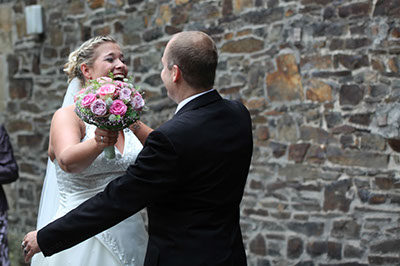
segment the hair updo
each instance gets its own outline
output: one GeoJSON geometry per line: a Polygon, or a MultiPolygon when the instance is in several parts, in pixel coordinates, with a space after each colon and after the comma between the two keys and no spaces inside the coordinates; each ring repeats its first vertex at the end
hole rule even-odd
{"type": "Polygon", "coordinates": [[[94,54],[95,56],[95,51],[97,47],[106,42],[117,43],[116,40],[109,36],[98,36],[90,39],[83,43],[79,48],[69,54],[68,61],[64,66],[64,71],[68,76],[68,83],[70,83],[72,79],[76,77],[80,80],[81,84],[85,84],[85,78],[82,72],[80,66],[84,63],[90,67],[93,66],[95,59],[94,54]]]}

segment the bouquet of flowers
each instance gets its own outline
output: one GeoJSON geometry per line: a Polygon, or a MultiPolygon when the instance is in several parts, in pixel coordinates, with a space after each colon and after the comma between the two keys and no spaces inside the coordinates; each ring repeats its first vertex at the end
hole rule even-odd
{"type": "MultiPolygon", "coordinates": [[[[139,86],[135,86],[132,80],[132,77],[121,80],[115,80],[111,72],[109,77],[102,77],[95,80],[90,80],[74,98],[75,104],[75,112],[84,122],[96,125],[98,128],[117,131],[124,129],[128,127],[140,119],[140,115],[145,106],[145,103],[139,86]]],[[[115,154],[114,147],[109,146],[104,149],[105,156],[110,159],[115,158],[115,154]]]]}

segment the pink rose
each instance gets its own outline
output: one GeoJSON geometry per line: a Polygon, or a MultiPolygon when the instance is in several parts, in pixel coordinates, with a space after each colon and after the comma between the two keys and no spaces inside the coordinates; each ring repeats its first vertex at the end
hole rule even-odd
{"type": "Polygon", "coordinates": [[[99,99],[97,99],[91,104],[90,108],[92,112],[93,113],[98,116],[102,116],[106,114],[107,110],[107,108],[106,104],[103,100],[99,99]]]}
{"type": "Polygon", "coordinates": [[[110,107],[110,113],[114,114],[115,115],[119,115],[123,116],[126,112],[127,111],[127,107],[124,103],[123,101],[119,100],[115,100],[111,106],[110,107]]]}
{"type": "Polygon", "coordinates": [[[145,104],[144,100],[140,94],[135,94],[135,95],[132,100],[131,103],[133,109],[136,110],[138,110],[141,111],[145,104]]]}
{"type": "Polygon", "coordinates": [[[127,88],[130,86],[126,83],[118,80],[113,81],[118,85],[116,86],[119,86],[121,88],[127,88]]]}
{"type": "Polygon", "coordinates": [[[91,93],[89,94],[88,94],[82,99],[81,104],[84,107],[89,107],[96,99],[96,95],[91,93]]]}
{"type": "Polygon", "coordinates": [[[113,95],[116,89],[116,86],[112,84],[104,84],[106,85],[102,85],[97,91],[97,92],[100,96],[113,95]]]}
{"type": "Polygon", "coordinates": [[[85,92],[86,88],[81,89],[75,96],[74,94],[74,102],[76,102],[79,98],[80,100],[80,94],[83,94],[85,92]]]}
{"type": "Polygon", "coordinates": [[[119,99],[122,100],[129,100],[131,96],[132,92],[131,90],[127,88],[124,88],[120,90],[119,93],[119,99]]]}
{"type": "Polygon", "coordinates": [[[107,83],[112,82],[112,79],[108,77],[101,77],[99,78],[98,78],[95,80],[101,84],[103,84],[107,83]]]}

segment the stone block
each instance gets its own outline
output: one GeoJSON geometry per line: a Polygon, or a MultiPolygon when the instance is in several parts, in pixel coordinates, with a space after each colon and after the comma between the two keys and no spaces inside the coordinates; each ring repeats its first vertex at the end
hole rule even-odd
{"type": "Polygon", "coordinates": [[[231,15],[233,12],[233,5],[232,1],[234,0],[223,0],[222,3],[222,14],[224,17],[227,16],[231,15]]]}
{"type": "Polygon", "coordinates": [[[369,93],[371,97],[383,97],[387,96],[390,92],[390,88],[387,85],[383,84],[378,84],[376,85],[370,85],[369,88],[369,93]]]}
{"type": "Polygon", "coordinates": [[[356,49],[369,46],[372,42],[371,39],[365,38],[357,38],[353,39],[346,39],[345,42],[344,48],[347,49],[356,49]]]}
{"type": "Polygon", "coordinates": [[[159,8],[159,13],[160,13],[156,20],[156,25],[159,26],[165,25],[169,23],[171,19],[172,15],[171,9],[170,9],[169,5],[168,5],[164,4],[166,5],[161,5],[159,8]]]}
{"type": "Polygon", "coordinates": [[[97,9],[103,7],[104,7],[105,1],[103,0],[88,0],[89,7],[92,9],[97,9]]]}
{"type": "Polygon", "coordinates": [[[36,134],[19,134],[17,137],[17,142],[19,147],[26,147],[30,148],[35,147],[39,147],[43,139],[43,136],[39,134],[35,133],[36,134]]]}
{"type": "Polygon", "coordinates": [[[270,128],[266,127],[262,126],[262,127],[257,128],[256,133],[257,139],[263,141],[268,140],[270,136],[269,129],[270,128]]]}
{"type": "Polygon", "coordinates": [[[342,124],[343,121],[342,116],[340,112],[328,112],[330,113],[325,113],[324,116],[326,123],[328,128],[334,128],[334,127],[339,125],[342,124]]]}
{"type": "Polygon", "coordinates": [[[332,133],[335,134],[349,134],[355,132],[356,129],[354,127],[347,125],[342,125],[344,126],[339,126],[335,128],[332,129],[332,133]]]}
{"type": "Polygon", "coordinates": [[[349,122],[365,126],[369,126],[372,120],[371,116],[373,115],[369,113],[364,113],[362,114],[355,114],[350,116],[349,121],[349,122]]]}
{"type": "Polygon", "coordinates": [[[293,144],[289,146],[289,160],[292,160],[296,162],[296,163],[300,163],[303,162],[308,149],[309,149],[310,145],[309,143],[301,143],[299,144],[293,144]]]}
{"type": "Polygon", "coordinates": [[[323,144],[327,143],[327,142],[329,138],[330,137],[328,132],[323,129],[319,127],[302,126],[300,129],[300,139],[304,141],[310,141],[314,143],[323,144]]]}
{"type": "Polygon", "coordinates": [[[341,39],[335,38],[333,38],[330,43],[329,49],[332,50],[340,50],[344,49],[345,45],[345,41],[341,39]]]}
{"type": "Polygon", "coordinates": [[[323,234],[325,225],[324,223],[316,222],[290,222],[286,225],[288,229],[297,233],[302,234],[308,237],[314,236],[315,237],[321,236],[323,234]]]}
{"type": "Polygon", "coordinates": [[[17,120],[10,120],[7,124],[7,129],[9,133],[12,133],[20,131],[32,131],[33,127],[31,121],[17,120]]]}
{"type": "Polygon", "coordinates": [[[7,33],[11,32],[13,24],[12,21],[13,21],[12,18],[13,13],[12,9],[10,5],[2,5],[0,9],[0,30],[7,33]]]}
{"type": "Polygon", "coordinates": [[[286,251],[288,259],[295,259],[300,257],[303,252],[304,246],[303,242],[301,238],[294,237],[289,239],[287,245],[287,251],[286,251]]]}
{"type": "Polygon", "coordinates": [[[372,66],[374,70],[376,70],[380,72],[384,72],[385,71],[385,67],[384,63],[379,59],[376,58],[372,59],[371,60],[371,66],[372,66]]]}
{"type": "Polygon", "coordinates": [[[267,217],[265,216],[269,216],[269,212],[267,210],[261,209],[245,208],[244,208],[242,212],[243,215],[247,217],[253,215],[262,216],[267,217]]]}
{"type": "Polygon", "coordinates": [[[25,99],[30,97],[32,93],[32,90],[33,82],[31,78],[21,78],[19,79],[11,79],[9,82],[9,94],[11,99],[25,99]]]}
{"type": "Polygon", "coordinates": [[[269,146],[272,150],[272,153],[275,158],[279,158],[283,156],[286,153],[287,145],[271,141],[269,142],[269,146]]]}
{"type": "Polygon", "coordinates": [[[400,257],[398,256],[382,256],[376,255],[378,256],[374,256],[370,255],[372,256],[368,256],[368,261],[370,264],[368,265],[400,265],[400,257]]]}
{"type": "Polygon", "coordinates": [[[309,243],[308,241],[306,248],[307,252],[311,257],[315,257],[320,256],[328,251],[328,243],[324,241],[310,241],[309,243]]]}
{"type": "Polygon", "coordinates": [[[71,0],[68,4],[68,14],[80,14],[85,12],[85,3],[83,1],[77,0],[71,0]]]}
{"type": "Polygon", "coordinates": [[[391,72],[398,73],[399,71],[399,63],[397,59],[398,58],[390,58],[388,62],[388,66],[391,72]]]}
{"type": "Polygon", "coordinates": [[[279,21],[283,19],[284,17],[285,12],[283,8],[281,7],[275,7],[277,8],[260,9],[256,11],[251,11],[240,16],[242,16],[244,21],[247,23],[258,25],[267,25],[272,23],[273,22],[279,21]]]}
{"type": "Polygon", "coordinates": [[[351,220],[339,220],[333,222],[331,233],[331,236],[340,239],[352,239],[357,240],[360,236],[361,229],[361,225],[356,222],[357,221],[351,220]]]}
{"type": "Polygon", "coordinates": [[[260,234],[257,234],[254,238],[250,240],[249,249],[250,252],[256,255],[262,256],[266,256],[267,254],[267,249],[264,237],[260,234]]]}
{"type": "Polygon", "coordinates": [[[235,0],[234,3],[234,9],[235,13],[238,13],[246,9],[253,7],[253,1],[251,0],[235,0]]]}
{"type": "Polygon", "coordinates": [[[314,101],[321,102],[332,101],[332,87],[327,84],[323,82],[316,79],[312,79],[309,88],[306,93],[307,99],[314,101]]]}
{"type": "Polygon", "coordinates": [[[367,134],[363,134],[361,138],[361,149],[367,150],[371,150],[384,151],[386,148],[386,140],[382,137],[378,135],[367,134]]]}
{"type": "Polygon", "coordinates": [[[361,3],[356,3],[343,6],[340,7],[338,13],[341,18],[345,18],[355,16],[368,16],[371,8],[370,6],[370,2],[359,2],[361,3]]]}
{"type": "Polygon", "coordinates": [[[324,197],[323,210],[326,211],[335,210],[339,210],[343,212],[347,212],[349,211],[349,207],[352,200],[346,197],[346,195],[351,186],[351,181],[348,179],[344,179],[346,180],[341,180],[330,184],[325,186],[324,197]]]}
{"type": "Polygon", "coordinates": [[[352,70],[358,69],[364,67],[368,67],[369,65],[369,59],[367,55],[351,55],[343,54],[339,54],[334,56],[335,65],[337,68],[337,64],[340,64],[346,68],[352,70]]]}
{"type": "Polygon", "coordinates": [[[147,42],[153,41],[161,37],[163,34],[160,28],[152,28],[154,29],[145,30],[143,33],[143,40],[147,42]]]}
{"type": "Polygon", "coordinates": [[[313,36],[316,37],[321,37],[329,35],[330,36],[340,36],[344,35],[347,31],[347,27],[346,25],[329,22],[316,22],[311,25],[311,26],[313,30],[313,36]]]}
{"type": "Polygon", "coordinates": [[[277,57],[277,72],[269,73],[266,80],[268,97],[272,101],[287,101],[302,100],[304,99],[304,95],[301,77],[299,73],[296,60],[293,54],[285,54],[277,57]]]}
{"type": "Polygon", "coordinates": [[[296,262],[295,266],[315,266],[314,262],[312,261],[301,261],[297,263],[296,262]]]}
{"type": "Polygon", "coordinates": [[[386,195],[378,194],[373,193],[375,194],[370,194],[368,201],[369,204],[377,205],[380,204],[384,204],[386,201],[386,197],[387,199],[386,195]]]}
{"type": "Polygon", "coordinates": [[[264,41],[252,37],[248,38],[247,38],[229,41],[224,44],[221,48],[221,51],[227,53],[251,53],[262,50],[264,47],[264,41]]]}
{"type": "Polygon", "coordinates": [[[296,142],[298,138],[297,130],[295,122],[292,117],[289,116],[289,115],[285,115],[277,121],[277,126],[276,124],[277,131],[277,135],[272,137],[276,140],[281,141],[296,142]]]}
{"type": "Polygon", "coordinates": [[[400,27],[394,27],[391,31],[391,36],[394,38],[400,38],[400,27]]]}
{"type": "Polygon", "coordinates": [[[359,148],[356,145],[355,139],[354,139],[353,135],[344,135],[340,137],[340,144],[342,145],[343,149],[350,148],[359,148]]]}
{"type": "Polygon", "coordinates": [[[379,189],[384,190],[389,190],[393,188],[394,188],[394,184],[398,181],[392,177],[375,177],[374,179],[374,183],[379,189]]]}
{"type": "Polygon", "coordinates": [[[354,85],[342,85],[339,92],[339,101],[340,105],[355,105],[359,104],[362,100],[364,96],[364,90],[357,85],[353,84],[354,85]]]}
{"type": "Polygon", "coordinates": [[[377,0],[376,4],[375,5],[373,16],[391,17],[394,18],[400,18],[400,4],[398,0],[377,0]]]}
{"type": "MultiPolygon", "coordinates": [[[[131,5],[133,5],[143,2],[143,0],[128,0],[128,4],[131,5]]],[[[175,0],[178,1],[187,1],[185,0],[175,0]]]]}
{"type": "Polygon", "coordinates": [[[325,160],[326,157],[324,145],[312,145],[308,150],[306,158],[306,161],[312,163],[322,164],[325,160]]]}
{"type": "Polygon", "coordinates": [[[12,54],[8,54],[7,57],[8,75],[10,78],[17,74],[19,68],[19,64],[18,57],[16,55],[12,54]]]}
{"type": "Polygon", "coordinates": [[[109,25],[105,25],[105,26],[98,28],[94,30],[94,36],[109,35],[111,34],[111,26],[109,25]]]}
{"type": "Polygon", "coordinates": [[[339,260],[339,262],[342,258],[342,244],[334,242],[329,241],[328,244],[327,248],[327,252],[328,258],[335,260],[339,260]]]}
{"type": "Polygon", "coordinates": [[[355,247],[350,245],[345,245],[343,253],[344,253],[344,258],[355,258],[360,259],[362,258],[364,253],[364,249],[362,248],[355,247]]]}
{"type": "Polygon", "coordinates": [[[52,59],[57,58],[58,54],[57,56],[57,50],[55,48],[49,47],[45,47],[43,50],[43,57],[47,58],[48,59],[52,59]]]}

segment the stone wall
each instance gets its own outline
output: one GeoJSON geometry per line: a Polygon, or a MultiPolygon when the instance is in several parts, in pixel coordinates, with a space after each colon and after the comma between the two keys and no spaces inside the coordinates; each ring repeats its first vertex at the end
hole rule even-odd
{"type": "Polygon", "coordinates": [[[164,46],[172,34],[184,30],[203,30],[213,37],[220,51],[216,88],[224,97],[243,101],[252,113],[255,146],[251,168],[242,204],[241,219],[249,265],[400,265],[400,156],[399,125],[400,69],[400,0],[227,0],[217,1],[161,0],[68,0],[0,1],[0,122],[4,122],[11,136],[20,168],[20,180],[6,187],[10,202],[10,236],[13,265],[22,265],[19,244],[24,234],[35,227],[38,203],[45,170],[49,125],[53,112],[60,107],[66,87],[66,78],[62,70],[67,55],[83,41],[95,35],[111,34],[123,45],[130,72],[145,91],[150,108],[143,120],[151,126],[156,127],[171,117],[176,105],[168,99],[160,78],[160,59],[164,46]],[[32,4],[42,4],[44,15],[45,33],[41,35],[26,35],[24,7],[32,4]]]}

